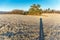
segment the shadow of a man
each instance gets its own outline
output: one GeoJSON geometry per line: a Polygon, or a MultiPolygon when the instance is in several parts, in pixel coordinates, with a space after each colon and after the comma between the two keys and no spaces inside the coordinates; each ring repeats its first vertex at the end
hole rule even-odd
{"type": "Polygon", "coordinates": [[[39,40],[44,40],[44,34],[43,25],[42,18],[40,18],[40,31],[39,36],[40,34],[39,40]]]}

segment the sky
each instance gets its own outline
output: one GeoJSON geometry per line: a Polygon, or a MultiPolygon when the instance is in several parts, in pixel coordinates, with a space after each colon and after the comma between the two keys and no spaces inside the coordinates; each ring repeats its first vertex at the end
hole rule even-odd
{"type": "Polygon", "coordinates": [[[47,9],[48,8],[58,10],[60,10],[60,0],[0,0],[0,11],[10,11],[15,9],[24,10],[28,10],[32,4],[40,4],[42,9],[47,9]]]}

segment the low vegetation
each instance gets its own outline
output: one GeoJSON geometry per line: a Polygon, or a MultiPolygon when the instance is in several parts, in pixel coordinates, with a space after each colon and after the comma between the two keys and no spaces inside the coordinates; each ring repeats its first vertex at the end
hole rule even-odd
{"type": "MultiPolygon", "coordinates": [[[[52,10],[49,8],[44,10],[40,7],[42,6],[38,4],[34,4],[32,5],[31,5],[28,11],[20,10],[16,9],[11,11],[12,12],[6,12],[5,14],[14,14],[27,15],[40,15],[44,13],[60,13],[60,11],[52,10]]],[[[5,13],[1,13],[3,14],[5,13]]]]}

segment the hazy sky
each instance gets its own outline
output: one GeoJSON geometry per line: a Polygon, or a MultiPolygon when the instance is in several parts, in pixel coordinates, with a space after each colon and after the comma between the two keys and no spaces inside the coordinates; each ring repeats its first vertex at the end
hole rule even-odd
{"type": "Polygon", "coordinates": [[[9,11],[15,9],[17,9],[28,10],[32,4],[40,4],[42,6],[40,7],[44,9],[49,8],[59,10],[60,10],[60,0],[0,0],[0,11],[9,11]]]}

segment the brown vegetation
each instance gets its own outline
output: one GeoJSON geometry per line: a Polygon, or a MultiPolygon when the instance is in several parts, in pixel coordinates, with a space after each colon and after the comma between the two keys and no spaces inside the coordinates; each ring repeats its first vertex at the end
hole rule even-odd
{"type": "MultiPolygon", "coordinates": [[[[13,10],[11,12],[7,12],[5,14],[21,14],[21,15],[41,15],[42,13],[60,13],[60,11],[52,10],[49,7],[48,9],[45,9],[45,10],[41,9],[41,5],[38,4],[33,4],[33,5],[32,4],[28,11],[24,11],[24,10],[18,10],[18,9],[13,10]]],[[[4,13],[3,14],[4,14],[4,13]]]]}

